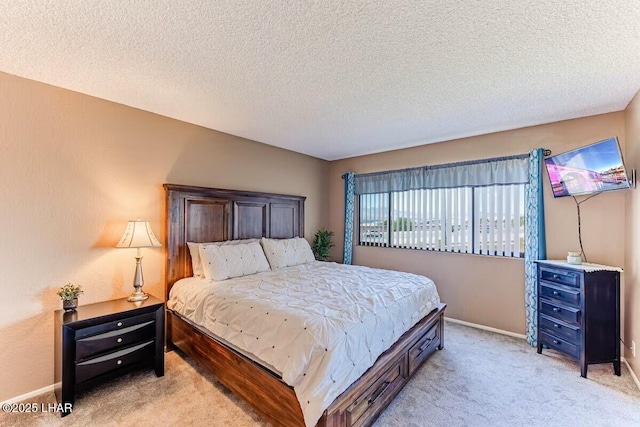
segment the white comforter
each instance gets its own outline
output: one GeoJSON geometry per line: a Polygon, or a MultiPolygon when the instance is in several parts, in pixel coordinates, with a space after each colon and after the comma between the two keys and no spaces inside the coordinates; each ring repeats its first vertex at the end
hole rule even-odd
{"type": "Polygon", "coordinates": [[[180,281],[172,288],[168,307],[241,349],[252,354],[281,373],[283,381],[293,387],[302,409],[307,426],[313,426],[333,400],[358,378],[405,332],[438,305],[440,301],[433,281],[425,277],[407,273],[315,261],[310,263],[218,282],[192,278],[180,281]]]}

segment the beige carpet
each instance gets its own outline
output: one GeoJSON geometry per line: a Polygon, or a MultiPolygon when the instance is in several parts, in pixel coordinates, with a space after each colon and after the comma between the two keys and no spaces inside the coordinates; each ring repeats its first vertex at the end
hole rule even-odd
{"type": "MultiPolygon", "coordinates": [[[[624,364],[621,377],[614,376],[611,365],[591,365],[587,379],[581,379],[577,365],[550,351],[539,355],[523,341],[454,324],[447,323],[445,331],[445,349],[434,354],[379,419],[375,426],[640,426],[640,393],[624,364]]],[[[149,425],[214,426],[255,426],[264,424],[256,413],[205,373],[191,361],[172,351],[166,358],[166,375],[157,379],[151,370],[128,375],[78,396],[74,412],[63,419],[53,413],[0,415],[0,424],[9,426],[145,426],[149,425]]],[[[53,392],[28,402],[55,402],[53,392]]]]}

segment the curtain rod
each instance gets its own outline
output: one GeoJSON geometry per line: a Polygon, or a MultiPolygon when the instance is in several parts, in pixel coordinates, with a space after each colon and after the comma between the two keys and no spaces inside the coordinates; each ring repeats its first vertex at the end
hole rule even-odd
{"type": "Polygon", "coordinates": [[[361,177],[392,173],[415,171],[425,169],[438,169],[456,166],[467,166],[473,164],[489,163],[489,162],[510,160],[526,158],[530,155],[528,154],[522,154],[510,156],[506,156],[474,160],[433,165],[429,165],[409,168],[390,170],[358,174],[361,177]]]}
{"type": "MultiPolygon", "coordinates": [[[[476,164],[494,161],[510,160],[524,158],[529,156],[528,152],[526,154],[521,154],[515,155],[481,159],[450,163],[435,165],[431,165],[400,169],[399,169],[366,173],[357,175],[363,176],[380,174],[384,173],[408,171],[429,168],[439,168],[455,166],[463,166],[472,164],[476,164]]],[[[543,157],[551,156],[552,152],[550,149],[543,148],[543,157]]],[[[347,174],[346,173],[341,176],[342,180],[346,178],[347,174]]]]}

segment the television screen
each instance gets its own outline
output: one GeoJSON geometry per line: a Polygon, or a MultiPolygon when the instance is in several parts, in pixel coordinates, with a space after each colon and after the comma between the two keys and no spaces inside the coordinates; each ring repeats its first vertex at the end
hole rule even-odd
{"type": "Polygon", "coordinates": [[[612,136],[611,138],[571,151],[544,159],[554,197],[584,195],[606,191],[631,188],[625,169],[617,138],[612,136]]]}

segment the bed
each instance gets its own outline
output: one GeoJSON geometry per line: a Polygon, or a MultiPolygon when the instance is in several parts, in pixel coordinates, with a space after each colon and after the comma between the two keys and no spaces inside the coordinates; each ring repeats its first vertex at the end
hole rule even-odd
{"type": "MultiPolygon", "coordinates": [[[[174,284],[177,290],[184,284],[193,281],[191,263],[187,242],[213,242],[264,237],[282,239],[304,235],[304,197],[193,187],[165,184],[167,200],[167,248],[166,295],[168,300],[174,284]]],[[[292,382],[281,371],[266,361],[270,356],[258,357],[223,338],[224,330],[212,333],[213,326],[206,327],[175,305],[167,314],[167,345],[176,347],[197,361],[216,376],[219,381],[246,401],[269,422],[275,425],[302,426],[310,424],[309,409],[303,410],[295,390],[284,381],[292,382]]],[[[443,317],[446,305],[438,302],[436,307],[413,320],[414,325],[381,354],[366,371],[340,389],[339,395],[326,404],[317,423],[318,426],[359,426],[372,424],[424,362],[437,349],[442,349],[444,344],[443,317]]],[[[349,269],[339,264],[311,262],[296,273],[301,277],[333,273],[331,269],[349,269]]],[[[267,283],[274,283],[273,272],[260,273],[268,278],[267,283]]],[[[220,289],[216,283],[211,283],[211,289],[220,289]]],[[[241,286],[248,279],[242,278],[237,286],[241,286]]]]}

